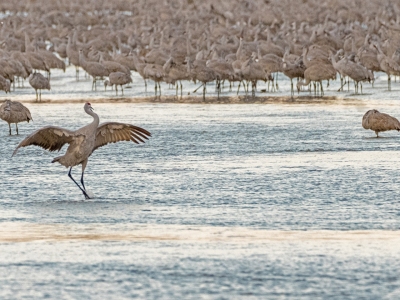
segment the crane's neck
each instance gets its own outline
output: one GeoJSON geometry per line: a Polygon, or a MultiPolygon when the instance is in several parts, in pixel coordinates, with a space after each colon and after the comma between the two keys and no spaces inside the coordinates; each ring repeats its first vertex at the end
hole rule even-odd
{"type": "Polygon", "coordinates": [[[99,116],[95,113],[89,108],[87,108],[89,107],[85,108],[85,112],[91,116],[92,116],[94,120],[93,121],[90,125],[96,128],[98,127],[99,123],[99,116]]]}

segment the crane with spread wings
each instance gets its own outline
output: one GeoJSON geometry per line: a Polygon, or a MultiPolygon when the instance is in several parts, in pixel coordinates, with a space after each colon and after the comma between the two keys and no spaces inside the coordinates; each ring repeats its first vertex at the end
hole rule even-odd
{"type": "Polygon", "coordinates": [[[34,145],[39,146],[47,150],[52,151],[60,150],[66,144],[70,144],[65,154],[54,158],[52,162],[57,162],[70,169],[68,175],[80,189],[84,195],[86,199],[90,199],[85,187],[83,178],[85,169],[90,155],[97,149],[110,143],[114,143],[122,141],[131,141],[138,144],[143,143],[151,136],[151,133],[140,127],[125,123],[109,122],[99,124],[99,116],[94,112],[90,103],[84,104],[84,111],[88,114],[93,117],[93,122],[75,131],[70,130],[54,126],[47,126],[37,130],[25,138],[15,149],[12,156],[16,154],[19,148],[34,145]],[[82,186],[79,185],[71,175],[72,167],[79,165],[80,163],[82,167],[81,182],[82,186]]]}

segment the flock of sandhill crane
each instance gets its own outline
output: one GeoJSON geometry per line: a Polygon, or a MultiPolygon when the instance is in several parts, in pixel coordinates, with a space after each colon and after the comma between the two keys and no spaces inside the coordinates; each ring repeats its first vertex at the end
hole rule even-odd
{"type": "MultiPolygon", "coordinates": [[[[258,81],[266,81],[271,92],[278,89],[278,74],[282,73],[291,80],[291,96],[295,93],[293,80],[297,80],[296,86],[299,93],[305,85],[316,93],[324,94],[322,82],[336,79],[339,73],[341,84],[340,91],[353,80],[355,93],[362,93],[362,82],[374,82],[374,72],[387,73],[389,91],[392,77],[400,75],[400,4],[378,1],[310,0],[295,4],[289,0],[208,1],[178,0],[171,1],[143,0],[133,1],[117,0],[106,2],[98,0],[82,1],[56,1],[32,0],[30,1],[1,1],[0,7],[0,89],[10,93],[12,86],[27,78],[36,92],[36,100],[41,99],[41,89],[50,89],[51,69],[65,69],[67,63],[76,67],[76,81],[81,77],[80,69],[92,77],[92,89],[96,90],[98,81],[103,81],[104,86],[122,87],[132,82],[131,71],[140,74],[147,90],[147,80],[153,81],[156,96],[161,94],[161,82],[175,85],[177,96],[182,93],[182,80],[200,82],[205,97],[207,83],[214,82],[219,96],[224,82],[238,85],[238,93],[241,86],[255,97],[258,81]]],[[[35,131],[21,142],[16,149],[34,144],[50,151],[60,150],[64,144],[69,144],[66,154],[52,160],[70,168],[69,175],[88,199],[83,178],[88,158],[94,150],[109,143],[120,141],[144,142],[151,134],[146,130],[129,124],[113,123],[99,124],[99,118],[93,111],[90,103],[86,103],[84,109],[94,119],[92,123],[76,131],[50,126],[35,131]],[[82,167],[81,187],[71,176],[71,168],[81,163],[82,167]]],[[[363,117],[362,126],[377,133],[388,130],[400,130],[400,122],[395,118],[371,109],[363,117]]],[[[7,100],[0,106],[0,117],[8,122],[11,135],[11,123],[33,120],[29,110],[20,103],[7,100]]]]}
{"type": "Polygon", "coordinates": [[[322,82],[336,79],[339,74],[342,81],[341,91],[345,84],[354,81],[355,93],[362,93],[362,82],[374,82],[374,72],[385,72],[388,78],[388,89],[391,90],[391,77],[400,75],[400,33],[399,4],[389,2],[384,5],[378,0],[357,5],[357,1],[322,1],[310,0],[297,5],[288,0],[222,1],[217,2],[181,0],[169,1],[112,1],[108,3],[98,0],[82,2],[75,0],[65,3],[58,1],[31,0],[0,3],[0,11],[4,12],[0,27],[0,89],[9,92],[21,79],[30,78],[29,82],[36,91],[36,99],[40,99],[41,89],[50,89],[51,69],[66,69],[66,63],[75,66],[77,81],[82,69],[93,78],[92,89],[96,89],[99,80],[103,81],[104,86],[122,86],[132,82],[131,72],[137,72],[144,80],[147,91],[147,80],[153,80],[156,96],[161,94],[160,82],[176,85],[176,94],[180,88],[182,94],[182,80],[200,82],[205,99],[207,83],[214,82],[219,95],[222,90],[223,83],[231,85],[235,83],[247,93],[250,88],[254,97],[259,80],[268,82],[268,88],[272,91],[279,88],[277,78],[280,73],[290,78],[292,97],[295,91],[293,79],[297,79],[297,90],[314,83],[314,93],[324,94],[322,82]],[[38,72],[45,72],[48,76],[43,76],[38,72]]]}

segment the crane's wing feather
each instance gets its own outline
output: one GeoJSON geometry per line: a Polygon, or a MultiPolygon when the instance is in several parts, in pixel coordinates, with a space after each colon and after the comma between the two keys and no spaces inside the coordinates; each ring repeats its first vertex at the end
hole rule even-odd
{"type": "Polygon", "coordinates": [[[398,120],[396,118],[384,113],[381,113],[376,115],[376,121],[379,127],[386,130],[399,130],[400,128],[400,124],[398,120]]]}
{"type": "Polygon", "coordinates": [[[34,132],[28,136],[22,141],[20,143],[13,152],[13,157],[19,148],[24,147],[31,145],[36,145],[41,147],[47,150],[52,151],[60,150],[66,143],[71,143],[75,136],[74,132],[60,127],[52,126],[48,126],[40,129],[34,132]]]}
{"type": "Polygon", "coordinates": [[[16,117],[21,120],[25,119],[29,122],[31,120],[33,120],[30,113],[29,109],[19,102],[15,101],[12,101],[11,104],[11,109],[16,117]]]}
{"type": "Polygon", "coordinates": [[[129,124],[124,123],[112,122],[107,122],[99,125],[97,129],[96,136],[95,146],[93,151],[100,147],[104,146],[110,143],[115,143],[121,141],[132,141],[135,143],[139,144],[140,142],[144,143],[151,135],[151,133],[144,129],[140,127],[129,124]]]}

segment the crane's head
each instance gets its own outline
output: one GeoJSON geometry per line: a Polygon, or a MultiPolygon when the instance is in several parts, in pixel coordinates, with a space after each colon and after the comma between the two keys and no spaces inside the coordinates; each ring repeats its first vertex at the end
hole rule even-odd
{"type": "Polygon", "coordinates": [[[11,100],[7,99],[3,102],[6,104],[4,110],[5,111],[11,111],[11,100]]]}
{"type": "Polygon", "coordinates": [[[87,102],[88,103],[85,103],[84,108],[85,112],[87,110],[93,111],[94,110],[91,105],[91,103],[87,102]]]}

